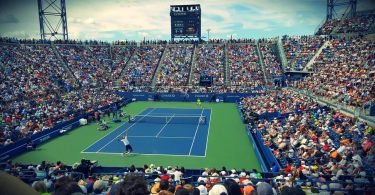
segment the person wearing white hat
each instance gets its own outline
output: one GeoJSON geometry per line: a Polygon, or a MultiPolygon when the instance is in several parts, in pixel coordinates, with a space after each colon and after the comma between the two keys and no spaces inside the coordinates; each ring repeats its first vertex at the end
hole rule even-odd
{"type": "Polygon", "coordinates": [[[207,189],[204,185],[200,185],[196,188],[200,191],[200,195],[207,195],[208,193],[207,189]]]}
{"type": "Polygon", "coordinates": [[[208,194],[211,195],[215,195],[228,194],[227,190],[223,185],[219,184],[215,184],[209,192],[208,194]]]}

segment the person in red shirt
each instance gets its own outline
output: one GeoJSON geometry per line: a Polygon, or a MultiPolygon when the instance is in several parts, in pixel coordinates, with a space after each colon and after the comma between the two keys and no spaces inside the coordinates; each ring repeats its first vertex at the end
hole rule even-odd
{"type": "Polygon", "coordinates": [[[7,116],[5,119],[5,122],[9,124],[12,122],[11,116],[7,116]]]}
{"type": "Polygon", "coordinates": [[[167,180],[167,182],[170,178],[171,177],[167,174],[167,170],[163,170],[163,175],[159,178],[162,180],[167,180]]]}
{"type": "Polygon", "coordinates": [[[284,169],[284,173],[287,174],[291,173],[292,170],[292,166],[288,163],[286,168],[284,169]]]}
{"type": "Polygon", "coordinates": [[[323,147],[323,150],[327,152],[328,150],[329,152],[330,147],[327,141],[326,141],[323,147]]]}

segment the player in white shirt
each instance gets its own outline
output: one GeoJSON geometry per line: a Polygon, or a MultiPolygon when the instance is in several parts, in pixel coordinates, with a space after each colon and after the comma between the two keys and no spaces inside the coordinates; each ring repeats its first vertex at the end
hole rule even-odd
{"type": "Polygon", "coordinates": [[[120,141],[124,143],[125,147],[125,151],[124,151],[123,155],[126,154],[127,154],[131,153],[133,149],[132,150],[132,146],[131,146],[129,141],[128,140],[128,131],[126,131],[126,135],[121,137],[120,141]]]}

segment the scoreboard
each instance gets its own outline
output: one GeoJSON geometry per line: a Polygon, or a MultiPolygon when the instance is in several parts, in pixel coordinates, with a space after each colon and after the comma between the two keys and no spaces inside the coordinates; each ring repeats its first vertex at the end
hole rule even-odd
{"type": "Polygon", "coordinates": [[[171,5],[170,7],[171,25],[171,37],[173,41],[174,39],[175,38],[197,38],[201,39],[201,11],[199,3],[194,5],[171,5]]]}

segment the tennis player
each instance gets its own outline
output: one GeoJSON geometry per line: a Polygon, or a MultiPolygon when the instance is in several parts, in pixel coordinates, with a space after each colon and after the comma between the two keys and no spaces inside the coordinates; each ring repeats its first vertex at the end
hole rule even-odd
{"type": "Polygon", "coordinates": [[[201,109],[202,107],[200,98],[197,98],[197,104],[201,109]]]}
{"type": "Polygon", "coordinates": [[[132,146],[131,146],[129,141],[128,140],[128,131],[127,129],[125,136],[122,136],[122,139],[119,140],[124,143],[125,147],[125,151],[124,151],[123,155],[126,154],[127,154],[131,153],[133,149],[132,150],[132,146]]]}

